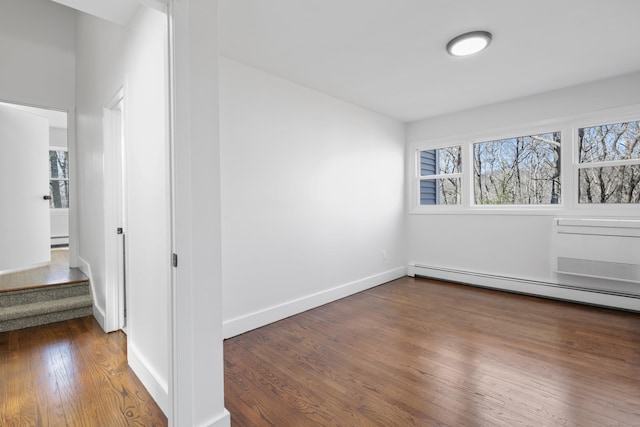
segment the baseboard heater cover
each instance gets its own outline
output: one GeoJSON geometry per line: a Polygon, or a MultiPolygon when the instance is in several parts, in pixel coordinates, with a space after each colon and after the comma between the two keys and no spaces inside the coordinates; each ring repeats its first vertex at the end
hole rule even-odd
{"type": "Polygon", "coordinates": [[[418,277],[449,281],[466,285],[492,289],[528,295],[589,304],[598,306],[609,307],[638,312],[640,311],[640,295],[597,289],[547,282],[454,269],[417,264],[409,266],[409,275],[418,277]]]}
{"type": "Polygon", "coordinates": [[[551,260],[552,269],[555,273],[559,274],[633,283],[640,284],[640,260],[638,256],[640,252],[640,220],[622,219],[576,218],[555,218],[552,231],[551,260]]]}
{"type": "Polygon", "coordinates": [[[557,259],[557,268],[556,272],[562,274],[569,274],[586,277],[603,278],[611,280],[616,280],[640,283],[640,265],[615,262],[581,259],[559,256],[557,259]]]}

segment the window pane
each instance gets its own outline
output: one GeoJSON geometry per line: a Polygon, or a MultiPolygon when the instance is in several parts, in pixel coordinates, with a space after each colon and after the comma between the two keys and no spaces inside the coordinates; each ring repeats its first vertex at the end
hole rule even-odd
{"type": "Polygon", "coordinates": [[[561,136],[560,132],[549,133],[477,143],[473,144],[474,170],[474,200],[476,204],[500,204],[523,205],[556,204],[560,202],[560,172],[561,162],[560,158],[561,150],[560,146],[561,136]]]}
{"type": "Polygon", "coordinates": [[[68,180],[51,180],[50,183],[50,209],[63,208],[69,208],[69,202],[68,198],[69,190],[69,184],[68,180]]]}
{"type": "Polygon", "coordinates": [[[432,179],[425,179],[420,181],[420,205],[456,205],[461,203],[461,178],[444,178],[432,179]]]}
{"type": "Polygon", "coordinates": [[[420,151],[420,175],[424,176],[441,174],[460,173],[462,169],[461,166],[461,146],[456,146],[439,149],[420,151]]]}
{"type": "Polygon", "coordinates": [[[50,177],[55,178],[68,179],[69,175],[68,172],[69,168],[68,163],[68,151],[53,151],[53,149],[50,153],[50,177]]]}
{"type": "Polygon", "coordinates": [[[633,165],[579,169],[579,203],[640,203],[640,164],[633,165]]]}
{"type": "Polygon", "coordinates": [[[603,161],[611,161],[631,159],[640,159],[640,133],[639,131],[640,121],[633,121],[620,123],[597,126],[579,129],[579,157],[580,163],[587,163],[603,161]]]}

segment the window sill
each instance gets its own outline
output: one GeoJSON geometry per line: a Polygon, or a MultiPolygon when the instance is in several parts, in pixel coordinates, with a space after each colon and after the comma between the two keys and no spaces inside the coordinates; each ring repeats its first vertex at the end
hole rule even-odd
{"type": "Polygon", "coordinates": [[[634,204],[621,206],[603,205],[569,207],[561,206],[528,207],[508,206],[480,206],[468,207],[456,206],[458,207],[447,206],[413,207],[409,209],[409,215],[483,215],[506,216],[516,215],[529,216],[557,216],[561,215],[566,216],[593,217],[610,217],[614,218],[625,217],[637,218],[640,217],[640,206],[634,204]]]}

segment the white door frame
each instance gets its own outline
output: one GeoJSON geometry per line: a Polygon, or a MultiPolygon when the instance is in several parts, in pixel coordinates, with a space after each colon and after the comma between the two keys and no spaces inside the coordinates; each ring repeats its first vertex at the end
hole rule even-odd
{"type": "Polygon", "coordinates": [[[173,268],[171,296],[170,365],[169,393],[170,411],[167,415],[171,426],[193,426],[226,427],[230,426],[230,414],[224,407],[224,384],[222,318],[221,248],[220,147],[218,117],[218,55],[217,42],[218,0],[168,0],[169,46],[170,108],[172,239],[172,251],[179,256],[178,268],[173,268]]]}
{"type": "Polygon", "coordinates": [[[125,89],[121,87],[106,105],[103,111],[104,153],[104,200],[105,226],[104,230],[105,246],[105,273],[106,291],[104,328],[107,333],[124,328],[125,299],[124,301],[126,279],[123,264],[123,247],[122,236],[117,233],[118,227],[125,227],[126,221],[126,198],[125,149],[124,145],[125,127],[124,115],[125,89]]]}
{"type": "Polygon", "coordinates": [[[76,137],[75,131],[76,127],[75,109],[65,110],[67,114],[67,146],[70,165],[69,174],[69,241],[69,267],[78,267],[78,245],[79,239],[78,234],[77,197],[78,193],[76,189],[78,185],[77,174],[77,162],[78,158],[77,154],[76,137]]]}

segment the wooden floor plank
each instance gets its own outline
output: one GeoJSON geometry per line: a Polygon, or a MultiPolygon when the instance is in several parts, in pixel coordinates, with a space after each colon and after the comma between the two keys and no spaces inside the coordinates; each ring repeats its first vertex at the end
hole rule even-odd
{"type": "Polygon", "coordinates": [[[640,426],[640,314],[567,303],[423,279],[404,278],[363,292],[225,341],[225,405],[231,413],[233,426],[377,425],[517,426],[640,426]]]}
{"type": "Polygon", "coordinates": [[[167,426],[167,419],[126,363],[126,336],[120,332],[104,334],[93,317],[88,317],[0,334],[0,426],[167,426]]]}
{"type": "MultiPolygon", "coordinates": [[[[225,341],[225,405],[231,412],[233,426],[381,425],[510,426],[631,426],[640,425],[640,315],[407,277],[225,341]]],[[[167,420],[126,364],[126,338],[122,333],[104,334],[92,317],[0,334],[0,426],[51,425],[167,425],[167,420]]]]}

